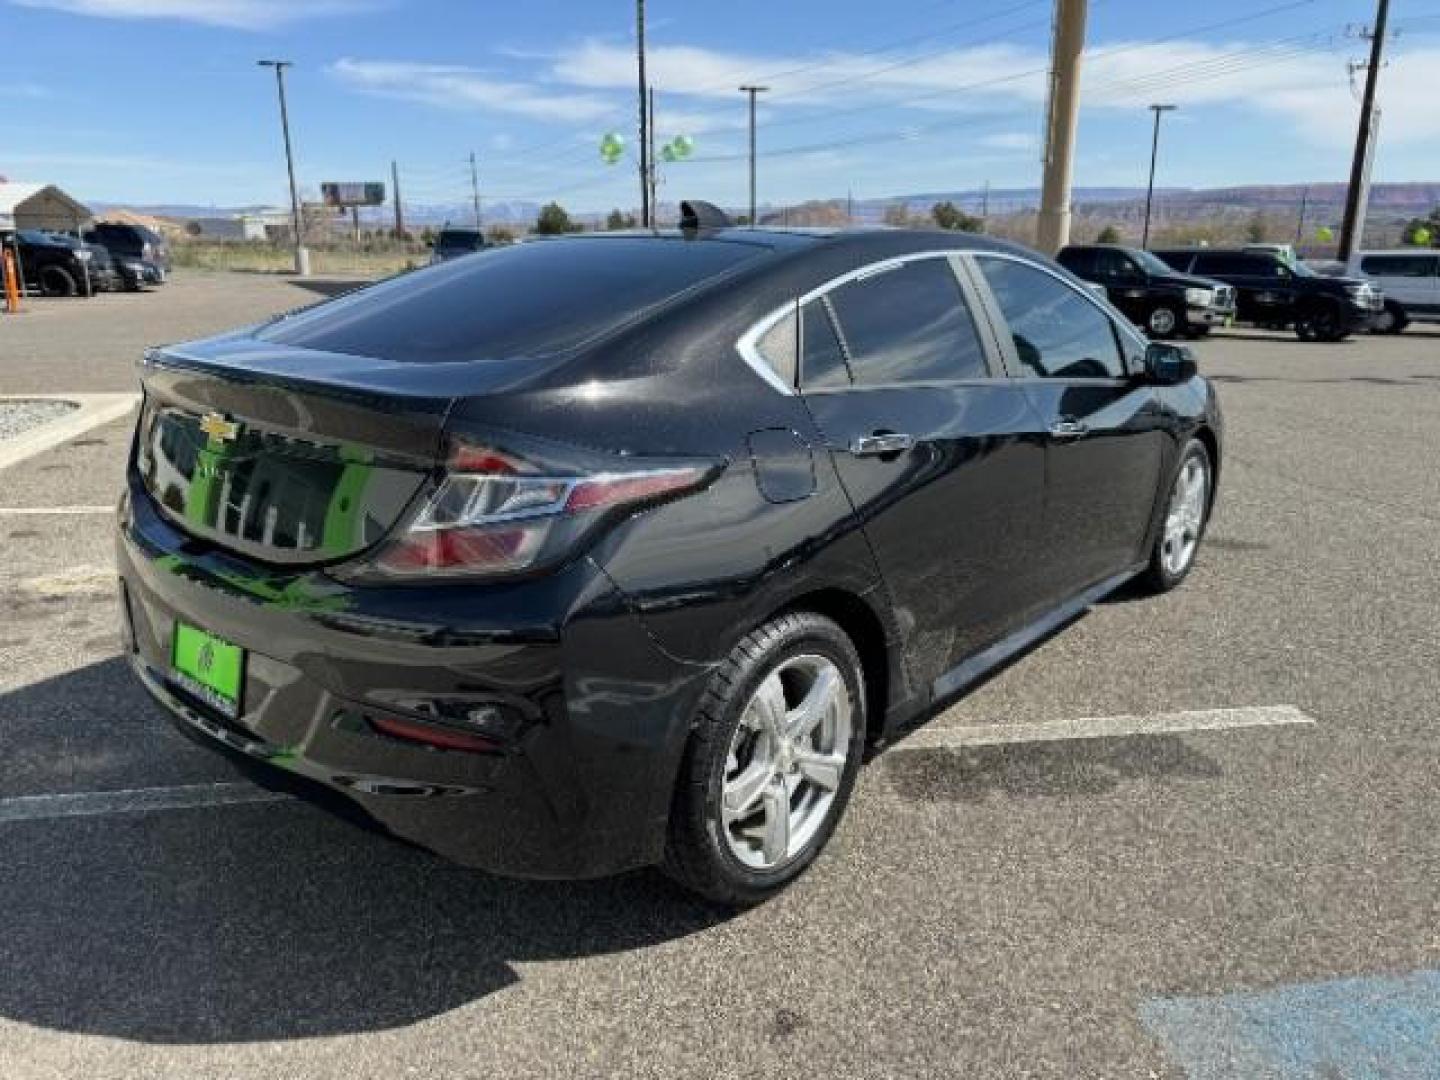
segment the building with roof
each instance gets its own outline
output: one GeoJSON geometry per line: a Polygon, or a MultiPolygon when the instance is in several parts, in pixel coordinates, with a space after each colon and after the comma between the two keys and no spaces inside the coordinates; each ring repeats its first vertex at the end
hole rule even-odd
{"type": "Polygon", "coordinates": [[[54,185],[0,181],[0,232],[22,229],[76,231],[94,216],[90,209],[54,185]]]}

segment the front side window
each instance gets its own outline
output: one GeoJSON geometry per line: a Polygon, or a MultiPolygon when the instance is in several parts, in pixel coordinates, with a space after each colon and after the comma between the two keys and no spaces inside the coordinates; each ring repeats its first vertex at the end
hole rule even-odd
{"type": "Polygon", "coordinates": [[[1124,373],[1124,364],[1112,321],[1097,305],[1050,273],[1013,260],[981,256],[976,260],[1008,324],[1021,365],[1029,375],[1048,378],[1121,378],[1124,373]]]}
{"type": "Polygon", "coordinates": [[[1125,253],[1115,250],[1101,250],[1096,253],[1096,268],[1099,275],[1108,278],[1126,280],[1138,280],[1141,276],[1133,261],[1125,253]]]}
{"type": "Polygon", "coordinates": [[[850,373],[841,343],[835,329],[826,301],[822,298],[811,301],[804,306],[802,313],[802,345],[801,376],[803,387],[808,390],[841,388],[851,386],[850,373]]]}
{"type": "Polygon", "coordinates": [[[988,369],[981,340],[948,259],[939,257],[908,261],[835,287],[827,295],[846,348],[855,386],[937,382],[987,377],[988,369]]]}

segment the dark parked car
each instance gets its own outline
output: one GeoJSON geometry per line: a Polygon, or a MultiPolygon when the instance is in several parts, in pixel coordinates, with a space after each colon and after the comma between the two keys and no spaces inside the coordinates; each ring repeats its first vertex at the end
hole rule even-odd
{"type": "Polygon", "coordinates": [[[432,262],[441,262],[483,250],[487,247],[483,234],[479,230],[446,228],[439,233],[433,246],[432,262]]]}
{"type": "MultiPolygon", "coordinates": [[[[1186,578],[1205,530],[1221,462],[1222,421],[1215,394],[1183,347],[1148,342],[1065,272],[1022,248],[967,234],[884,231],[823,234],[692,227],[675,232],[557,238],[501,248],[394,279],[250,330],[148,353],[142,371],[144,398],[117,534],[127,653],[141,680],[187,732],[294,789],[335,796],[379,826],[462,862],[509,875],[583,878],[658,863],[691,888],[730,904],[758,902],[798,875],[825,845],[845,807],[866,745],[885,741],[1133,577],[1160,591],[1186,578]]],[[[688,225],[721,218],[687,205],[688,225]]]]}
{"type": "Polygon", "coordinates": [[[123,279],[107,249],[100,244],[84,243],[76,237],[67,233],[47,231],[45,236],[74,250],[82,250],[88,253],[83,269],[82,281],[87,278],[92,293],[96,291],[115,291],[123,288],[123,279]]]}
{"type": "Polygon", "coordinates": [[[1291,326],[1300,339],[1334,342],[1370,328],[1384,307],[1382,293],[1362,279],[1320,276],[1300,262],[1293,263],[1273,252],[1203,249],[1156,250],[1154,254],[1179,271],[1217,279],[1235,287],[1237,294],[1237,318],[1264,328],[1283,329],[1291,326]]]}
{"type": "Polygon", "coordinates": [[[20,267],[21,278],[25,291],[56,297],[90,296],[104,288],[109,280],[103,249],[98,252],[72,238],[35,230],[22,229],[15,232],[4,242],[16,252],[20,267]]]}
{"type": "Polygon", "coordinates": [[[1109,300],[1135,324],[1145,329],[1151,337],[1162,339],[1178,336],[1199,337],[1209,333],[1213,327],[1227,325],[1235,316],[1235,292],[1232,287],[1211,279],[1180,273],[1146,250],[1110,245],[1072,245],[1059,252],[1056,260],[1081,279],[1103,286],[1109,300]]]}
{"type": "Polygon", "coordinates": [[[126,288],[136,290],[147,284],[163,284],[167,278],[171,268],[169,247],[164,238],[146,227],[116,222],[99,222],[91,229],[84,232],[86,242],[102,244],[109,250],[120,271],[126,288]]]}

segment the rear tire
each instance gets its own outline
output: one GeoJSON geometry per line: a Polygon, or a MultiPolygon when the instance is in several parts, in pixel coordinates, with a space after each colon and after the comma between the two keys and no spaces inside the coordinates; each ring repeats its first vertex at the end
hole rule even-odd
{"type": "Polygon", "coordinates": [[[53,266],[42,268],[40,275],[41,294],[48,297],[74,297],[77,292],[77,285],[75,280],[63,267],[53,266]]]}
{"type": "Polygon", "coordinates": [[[746,907],[765,901],[801,875],[825,847],[845,809],[861,763],[866,729],[866,700],[861,661],[849,637],[833,621],[810,612],[783,615],[745,636],[715,672],[697,708],[672,807],[663,871],[685,887],[725,906],[746,907]]]}
{"type": "Polygon", "coordinates": [[[1199,439],[1191,439],[1183,451],[1170,486],[1163,522],[1152,549],[1148,566],[1139,579],[1142,587],[1155,594],[1167,592],[1179,586],[1192,570],[1208,523],[1213,491],[1213,465],[1205,445],[1199,439]]]}

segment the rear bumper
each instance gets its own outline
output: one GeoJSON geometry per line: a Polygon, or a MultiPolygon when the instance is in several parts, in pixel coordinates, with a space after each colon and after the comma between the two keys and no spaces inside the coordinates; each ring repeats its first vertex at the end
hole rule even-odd
{"type": "Polygon", "coordinates": [[[657,648],[602,571],[587,559],[529,585],[350,589],[316,573],[284,577],[216,552],[194,554],[195,545],[156,514],[143,491],[132,489],[121,512],[118,551],[129,661],[147,690],[191,736],[244,759],[279,786],[339,797],[379,828],[463,864],[513,876],[577,878],[599,876],[656,862],[661,858],[672,789],[695,701],[703,690],[709,669],[673,661],[657,648]],[[230,718],[190,695],[170,678],[170,642],[176,620],[204,628],[247,650],[240,715],[230,718]],[[434,723],[416,702],[483,701],[507,720],[506,733],[493,752],[442,749],[382,732],[375,722],[434,723]]]}

